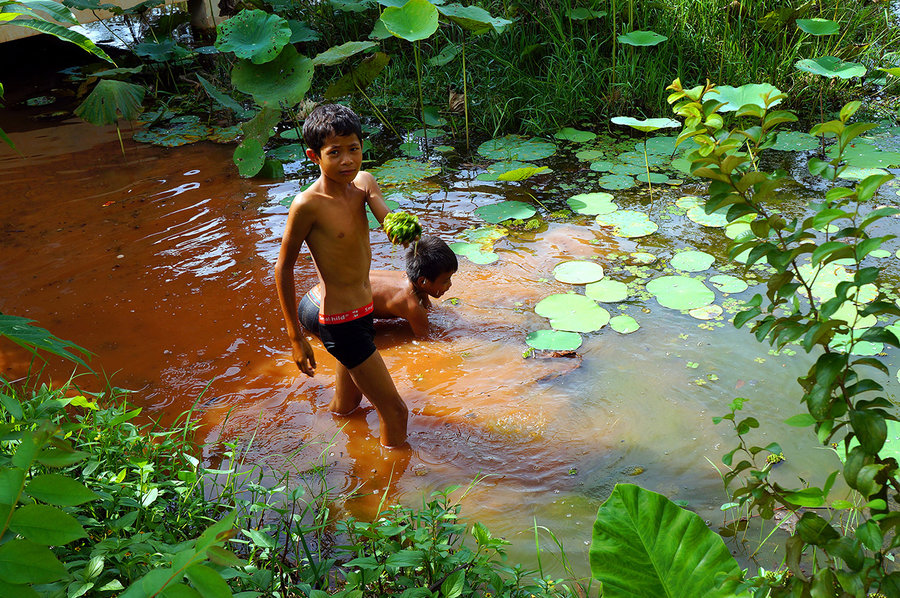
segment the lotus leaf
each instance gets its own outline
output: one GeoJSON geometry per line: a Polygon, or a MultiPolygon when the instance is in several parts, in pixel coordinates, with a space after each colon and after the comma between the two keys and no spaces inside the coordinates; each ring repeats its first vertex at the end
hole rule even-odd
{"type": "Polygon", "coordinates": [[[197,78],[201,85],[210,97],[221,106],[234,112],[239,118],[244,119],[252,118],[253,113],[247,110],[233,98],[217,88],[210,82],[197,73],[197,78]]]}
{"type": "Polygon", "coordinates": [[[101,79],[82,104],[75,109],[75,114],[91,124],[100,125],[116,124],[120,117],[128,121],[134,120],[140,115],[142,108],[142,102],[146,90],[139,85],[110,79],[101,79]]]}
{"type": "Polygon", "coordinates": [[[614,174],[610,174],[599,178],[597,182],[601,188],[609,190],[622,190],[631,188],[635,186],[635,180],[629,176],[614,174]]]}
{"type": "Polygon", "coordinates": [[[486,168],[486,172],[481,173],[475,177],[477,180],[488,181],[496,181],[500,175],[509,172],[522,168],[533,167],[533,165],[527,162],[515,161],[501,161],[490,165],[486,168]]]}
{"type": "Polygon", "coordinates": [[[535,307],[535,312],[539,315],[549,319],[551,327],[557,330],[576,332],[592,332],[600,329],[609,322],[609,312],[601,307],[593,300],[583,295],[571,293],[550,295],[538,302],[535,307]]]}
{"type": "Polygon", "coordinates": [[[734,276],[725,274],[719,274],[710,277],[709,282],[722,292],[730,294],[743,292],[750,286],[743,280],[734,276]]]}
{"type": "MultiPolygon", "coordinates": [[[[816,268],[808,264],[801,264],[797,270],[805,280],[814,280],[811,288],[813,297],[822,302],[828,301],[835,296],[836,286],[841,282],[853,280],[853,274],[836,261],[816,268]]],[[[877,297],[877,288],[872,283],[859,287],[858,294],[855,298],[858,303],[869,303],[877,297]]],[[[849,296],[853,297],[852,291],[849,296]]]]}
{"type": "Polygon", "coordinates": [[[220,24],[217,29],[216,48],[224,52],[232,52],[239,58],[248,59],[254,64],[262,64],[277,58],[291,38],[291,28],[287,21],[279,16],[255,9],[243,9],[241,12],[220,24]]]}
{"type": "Polygon", "coordinates": [[[556,149],[555,145],[551,142],[534,137],[530,138],[513,134],[486,141],[479,146],[478,153],[486,158],[494,160],[507,160],[534,161],[544,159],[554,154],[556,149]]]}
{"type": "Polygon", "coordinates": [[[888,171],[880,168],[866,168],[850,165],[838,175],[838,178],[846,180],[853,180],[860,181],[872,175],[889,175],[888,171]]]}
{"type": "Polygon", "coordinates": [[[688,310],[709,305],[715,300],[715,294],[702,281],[685,276],[668,275],[651,280],[646,286],[648,292],[655,296],[660,305],[673,309],[682,310],[688,310]]]}
{"type": "Polygon", "coordinates": [[[455,254],[466,257],[474,263],[483,265],[492,263],[498,260],[499,256],[495,253],[490,251],[484,251],[481,245],[473,243],[457,242],[448,245],[455,254]]]}
{"type": "Polygon", "coordinates": [[[257,174],[262,168],[265,162],[265,154],[259,141],[255,139],[245,139],[236,149],[233,156],[233,160],[236,165],[241,176],[246,177],[251,177],[257,174]]]}
{"type": "Polygon", "coordinates": [[[206,139],[209,133],[209,128],[202,124],[198,123],[184,123],[165,128],[155,128],[136,132],[132,138],[136,141],[167,147],[175,147],[194,143],[206,139]]]}
{"type": "Polygon", "coordinates": [[[313,66],[331,66],[339,64],[348,58],[354,55],[372,48],[377,47],[377,43],[369,41],[351,41],[338,46],[332,47],[323,52],[316,55],[313,61],[313,66]]]}
{"type": "Polygon", "coordinates": [[[603,18],[608,12],[595,10],[583,7],[577,7],[575,8],[571,8],[566,11],[566,15],[569,19],[576,20],[588,20],[596,18],[603,18]]]}
{"type": "Polygon", "coordinates": [[[447,44],[438,54],[428,59],[426,63],[431,66],[443,66],[451,62],[460,52],[460,46],[451,44],[447,44]]]}
{"type": "Polygon", "coordinates": [[[848,324],[852,328],[858,330],[863,329],[867,329],[877,324],[877,318],[875,315],[861,316],[856,306],[851,303],[845,303],[831,315],[831,319],[842,320],[848,324]]]}
{"type": "Polygon", "coordinates": [[[621,164],[615,164],[610,170],[610,176],[629,177],[645,173],[646,169],[641,165],[619,163],[621,164]]]}
{"type": "MultiPolygon", "coordinates": [[[[871,169],[900,167],[900,152],[884,151],[864,140],[860,140],[846,148],[842,157],[849,166],[861,169],[871,169]]],[[[836,154],[834,147],[830,147],[826,152],[829,157],[833,158],[836,154]]]]}
{"type": "Polygon", "coordinates": [[[440,172],[440,167],[427,163],[405,158],[394,158],[377,167],[368,170],[382,185],[407,185],[437,174],[440,172]]]}
{"type": "Polygon", "coordinates": [[[603,278],[604,274],[603,267],[599,264],[595,262],[583,260],[575,260],[558,264],[553,271],[554,277],[561,282],[571,284],[584,284],[596,282],[603,278]]]}
{"type": "Polygon", "coordinates": [[[836,34],[841,30],[837,23],[831,20],[819,18],[813,18],[811,19],[797,19],[796,24],[802,31],[815,36],[823,36],[836,34]]]}
{"type": "Polygon", "coordinates": [[[701,320],[709,320],[717,318],[723,314],[723,308],[714,304],[712,304],[688,310],[688,312],[691,317],[701,320]]]}
{"type": "Polygon", "coordinates": [[[595,161],[605,156],[605,152],[601,150],[597,149],[585,149],[580,151],[576,152],[575,156],[580,160],[584,161],[591,162],[595,161]]]}
{"type": "Polygon", "coordinates": [[[526,219],[535,215],[536,211],[534,207],[526,203],[517,201],[504,201],[499,203],[480,207],[475,210],[475,214],[488,222],[496,224],[509,219],[526,219]]]}
{"type": "Polygon", "coordinates": [[[607,214],[601,214],[596,217],[596,224],[603,226],[609,226],[614,227],[616,234],[621,237],[630,238],[645,236],[654,233],[658,228],[657,224],[649,220],[649,218],[646,213],[630,210],[620,210],[607,214]]]}
{"type": "MultiPolygon", "coordinates": [[[[720,112],[733,112],[738,110],[745,105],[754,105],[765,109],[765,96],[774,97],[781,94],[780,90],[769,84],[746,84],[739,87],[735,87],[724,85],[716,87],[714,91],[718,91],[718,96],[710,96],[726,104],[720,108],[720,112]]],[[[781,103],[781,98],[769,104],[769,108],[781,103]]]]}
{"type": "Polygon", "coordinates": [[[423,155],[423,152],[420,147],[418,142],[408,142],[400,145],[399,148],[401,152],[407,156],[415,158],[423,155]]]}
{"type": "Polygon", "coordinates": [[[642,167],[650,166],[651,167],[661,167],[668,164],[668,159],[664,156],[660,154],[653,154],[636,151],[630,151],[620,154],[617,158],[622,161],[642,167]]]}
{"type": "Polygon", "coordinates": [[[298,54],[292,45],[287,44],[275,59],[263,64],[255,64],[249,61],[239,61],[232,71],[232,82],[236,89],[252,96],[259,106],[292,107],[301,101],[311,84],[314,67],[311,59],[298,54]]]}
{"type": "Polygon", "coordinates": [[[725,236],[731,239],[736,240],[752,233],[749,222],[737,220],[726,225],[724,229],[725,236]]]}
{"type": "Polygon", "coordinates": [[[818,138],[807,133],[794,131],[787,131],[778,133],[776,141],[772,149],[784,151],[807,151],[817,149],[819,142],[818,138]]]}
{"type": "Polygon", "coordinates": [[[281,146],[267,152],[268,157],[285,162],[291,162],[295,161],[306,160],[305,147],[304,145],[298,143],[281,146]]]}
{"type": "Polygon", "coordinates": [[[557,139],[579,143],[589,142],[593,140],[597,137],[596,134],[588,131],[584,131],[569,127],[564,127],[553,136],[557,139]]]}
{"type": "Polygon", "coordinates": [[[505,228],[500,226],[491,225],[467,230],[462,233],[462,236],[471,242],[479,244],[484,249],[490,249],[495,242],[507,236],[509,231],[505,228]]]}
{"type": "Polygon", "coordinates": [[[429,0],[409,0],[400,7],[389,6],[382,12],[380,20],[388,30],[395,36],[411,42],[427,39],[437,31],[439,16],[438,10],[429,0]]]}
{"type": "Polygon", "coordinates": [[[891,256],[891,254],[888,250],[882,249],[877,249],[869,252],[868,256],[873,258],[880,259],[886,258],[891,256]]]}
{"type": "Polygon", "coordinates": [[[549,168],[544,166],[538,167],[530,166],[519,168],[502,173],[497,176],[497,180],[512,182],[521,181],[537,174],[543,174],[551,171],[549,168]]]}
{"type": "Polygon", "coordinates": [[[866,67],[858,63],[841,61],[840,59],[832,56],[825,56],[814,59],[804,59],[795,63],[795,68],[802,71],[831,78],[837,77],[843,79],[849,79],[853,77],[860,77],[866,75],[866,67]]]}
{"type": "Polygon", "coordinates": [[[616,165],[609,161],[604,160],[600,160],[591,163],[589,168],[593,171],[598,172],[608,172],[616,165]]]}
{"type": "Polygon", "coordinates": [[[630,254],[631,263],[638,265],[647,265],[655,263],[659,259],[655,255],[645,252],[635,252],[630,254]]]}
{"type": "MultiPolygon", "coordinates": [[[[885,349],[883,343],[878,343],[867,341],[856,341],[853,345],[853,349],[849,352],[853,355],[864,356],[874,356],[879,354],[885,349]]],[[[851,341],[854,336],[858,338],[862,332],[857,330],[853,336],[849,333],[835,334],[829,344],[831,349],[844,353],[850,348],[851,341]]]]}
{"type": "Polygon", "coordinates": [[[476,35],[488,32],[492,30],[501,33],[512,21],[502,18],[496,17],[492,17],[489,12],[478,6],[464,6],[454,3],[440,6],[439,5],[438,10],[444,17],[476,35]]]}
{"type": "Polygon", "coordinates": [[[526,337],[526,343],[533,348],[541,350],[558,351],[573,351],[579,348],[582,343],[582,339],[581,335],[575,332],[570,332],[555,330],[538,330],[529,333],[526,337]]]}
{"type": "MultiPolygon", "coordinates": [[[[640,120],[630,117],[617,116],[610,120],[615,124],[629,126],[637,130],[644,132],[649,132],[664,128],[680,127],[681,123],[675,120],[666,118],[656,118],[640,120]]],[[[651,44],[643,44],[646,45],[653,45],[651,44]]]]}
{"type": "Polygon", "coordinates": [[[660,173],[641,173],[635,177],[637,181],[643,182],[647,182],[655,184],[667,183],[669,180],[668,176],[660,173]]]}
{"type": "Polygon", "coordinates": [[[691,272],[698,272],[706,270],[711,266],[714,260],[713,256],[705,252],[693,250],[688,250],[676,254],[671,258],[670,263],[673,267],[679,270],[691,272]]]}
{"type": "Polygon", "coordinates": [[[726,216],[726,211],[720,211],[707,214],[704,207],[698,205],[688,209],[687,213],[687,217],[692,221],[703,226],[714,228],[720,228],[725,227],[728,223],[726,216]]]}
{"type": "Polygon", "coordinates": [[[610,319],[609,324],[613,330],[621,334],[629,334],[638,330],[641,327],[633,317],[625,314],[621,314],[610,319]]]}
{"type": "Polygon", "coordinates": [[[659,136],[646,139],[646,144],[639,142],[635,145],[635,150],[639,152],[646,150],[647,154],[654,154],[666,156],[670,156],[675,152],[677,137],[671,136],[659,136]]]}
{"type": "Polygon", "coordinates": [[[618,41],[623,44],[633,46],[654,46],[668,39],[667,36],[662,35],[652,31],[633,31],[625,34],[617,36],[618,41]]]}
{"type": "Polygon", "coordinates": [[[628,289],[627,284],[607,278],[586,285],[585,290],[585,295],[590,298],[596,301],[608,303],[624,301],[628,296],[628,289]]]}
{"type": "Polygon", "coordinates": [[[373,7],[373,2],[366,0],[330,0],[331,5],[337,10],[344,12],[362,13],[373,7]]]}
{"type": "Polygon", "coordinates": [[[230,143],[238,139],[242,132],[239,124],[226,127],[213,126],[209,128],[208,140],[215,143],[230,143]]]}
{"type": "MultiPolygon", "coordinates": [[[[381,228],[381,225],[372,213],[368,205],[366,207],[366,213],[369,227],[372,231],[381,228]]],[[[385,203],[391,211],[399,209],[399,203],[395,200],[385,199],[385,203]]]]}
{"type": "Polygon", "coordinates": [[[314,42],[322,38],[319,33],[313,30],[303,21],[292,20],[288,20],[288,24],[291,30],[291,36],[289,42],[291,43],[314,42]]]}
{"type": "Polygon", "coordinates": [[[694,207],[698,206],[702,207],[704,204],[703,200],[697,197],[692,195],[684,196],[677,199],[675,203],[677,206],[683,209],[688,210],[694,207]]]}
{"type": "Polygon", "coordinates": [[[595,192],[575,195],[568,199],[567,203],[572,210],[577,213],[587,215],[594,215],[605,214],[616,211],[619,207],[613,201],[613,195],[603,192],[595,192]]]}

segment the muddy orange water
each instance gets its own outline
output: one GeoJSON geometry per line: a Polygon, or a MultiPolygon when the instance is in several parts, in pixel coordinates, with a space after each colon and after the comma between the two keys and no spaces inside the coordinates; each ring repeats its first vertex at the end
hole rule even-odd
{"type": "MultiPolygon", "coordinates": [[[[464,499],[464,514],[514,542],[513,559],[534,558],[534,522],[554,530],[577,571],[587,572],[587,546],[595,511],[617,481],[635,483],[685,502],[714,524],[722,520],[718,506],[727,499],[713,463],[735,443],[729,430],[712,425],[711,416],[724,414],[732,397],[745,395],[787,451],[811,449],[779,422],[796,411],[796,398],[782,398],[809,362],[771,356],[744,331],[698,329],[696,319],[648,303],[640,332],[625,336],[607,330],[587,337],[578,359],[523,359],[524,331],[547,326],[531,309],[540,298],[568,288],[552,280],[552,268],[561,260],[636,249],[636,242],[614,238],[596,228],[553,223],[548,231],[499,244],[500,262],[482,267],[463,259],[447,299],[434,307],[432,336],[415,341],[405,322],[380,322],[377,344],[411,413],[408,450],[387,451],[378,446],[376,414],[369,405],[348,417],[333,417],[326,408],[333,390],[333,359],[313,340],[319,367],[313,379],[299,374],[292,362],[274,287],[273,270],[287,211],[277,200],[297,193],[299,183],[239,179],[231,160],[232,147],[203,143],[172,150],[134,143],[126,130],[124,158],[114,128],[95,128],[74,119],[31,131],[3,121],[25,159],[0,145],[1,312],[26,317],[97,354],[93,362],[149,416],[170,420],[196,403],[204,441],[235,440],[248,452],[248,458],[276,468],[285,460],[327,463],[329,483],[342,493],[358,488],[366,497],[342,503],[351,513],[371,513],[385,491],[389,500],[417,506],[430,492],[485,476],[464,499]]],[[[474,223],[470,214],[476,206],[512,197],[462,174],[400,205],[415,207],[426,229],[449,240],[474,223]]],[[[403,256],[378,231],[372,233],[373,269],[401,268],[403,256]]],[[[28,370],[28,356],[5,343],[0,348],[3,375],[14,379],[28,370]]],[[[299,290],[314,284],[314,269],[304,252],[296,270],[299,290]]],[[[70,371],[54,360],[51,373],[59,383],[70,371]]],[[[787,464],[787,479],[799,473],[787,464]]]]}

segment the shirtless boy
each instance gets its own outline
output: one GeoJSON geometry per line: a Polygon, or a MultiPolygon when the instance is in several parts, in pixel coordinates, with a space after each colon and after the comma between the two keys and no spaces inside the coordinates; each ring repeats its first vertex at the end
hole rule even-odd
{"type": "MultiPolygon", "coordinates": [[[[440,298],[451,286],[451,276],[459,269],[456,256],[446,243],[438,237],[428,236],[420,239],[416,245],[408,248],[406,258],[406,272],[377,270],[368,273],[373,296],[374,309],[373,314],[376,318],[403,318],[409,322],[415,336],[425,336],[428,331],[428,315],[426,310],[431,306],[430,298],[440,298]]],[[[299,305],[299,320],[302,326],[312,333],[318,335],[318,318],[321,301],[321,291],[318,284],[304,296],[299,305]]]]}
{"type": "Polygon", "coordinates": [[[408,408],[397,391],[384,362],[374,345],[373,296],[369,280],[371,253],[366,205],[380,223],[389,211],[373,176],[360,170],[362,162],[362,135],[359,120],[353,111],[341,105],[330,104],[317,107],[305,120],[303,131],[307,157],[320,167],[320,176],[309,188],[294,198],[290,208],[275,272],[277,290],[295,363],[304,374],[314,376],[316,366],[315,356],[298,322],[294,268],[301,246],[305,242],[313,258],[321,288],[320,337],[327,350],[337,359],[334,397],[329,406],[333,413],[348,414],[358,406],[364,394],[375,407],[380,420],[380,443],[387,447],[398,447],[406,443],[408,408]]]}

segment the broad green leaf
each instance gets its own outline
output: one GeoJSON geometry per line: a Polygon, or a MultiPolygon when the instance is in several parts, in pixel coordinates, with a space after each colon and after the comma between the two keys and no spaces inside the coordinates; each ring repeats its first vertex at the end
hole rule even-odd
{"type": "Polygon", "coordinates": [[[49,545],[63,545],[80,538],[88,537],[85,530],[75,518],[55,507],[46,505],[31,504],[19,507],[14,512],[10,522],[10,529],[29,540],[38,544],[49,545]]]}
{"type": "Polygon", "coordinates": [[[10,584],[44,584],[63,579],[67,576],[66,568],[48,548],[34,543],[26,539],[13,539],[0,546],[0,580],[10,584]]]}
{"type": "Polygon", "coordinates": [[[333,99],[356,93],[368,87],[390,62],[390,56],[381,52],[376,53],[363,59],[354,69],[329,86],[325,92],[325,99],[333,99]]]}
{"type": "Polygon", "coordinates": [[[246,139],[234,150],[233,160],[237,167],[239,172],[242,177],[251,177],[260,172],[265,162],[265,153],[259,141],[255,139],[246,139]]]}
{"type": "Polygon", "coordinates": [[[232,111],[240,118],[251,118],[252,114],[239,103],[230,96],[218,89],[201,75],[197,74],[197,78],[201,85],[210,97],[223,107],[232,111]]]}
{"type": "Polygon", "coordinates": [[[382,13],[380,19],[387,29],[395,36],[413,42],[429,38],[437,31],[439,16],[438,10],[429,0],[409,0],[401,7],[386,7],[382,13]]]}
{"type": "Polygon", "coordinates": [[[141,86],[126,82],[109,79],[102,79],[80,106],[75,109],[75,114],[91,124],[98,125],[116,124],[120,118],[128,121],[136,120],[142,111],[142,103],[146,90],[141,86]]]}
{"type": "Polygon", "coordinates": [[[609,322],[610,316],[608,311],[602,308],[595,302],[586,296],[572,293],[550,295],[536,304],[534,309],[537,314],[550,320],[551,327],[557,330],[573,332],[591,332],[599,330],[609,322]]]}
{"type": "Polygon", "coordinates": [[[585,290],[585,295],[593,300],[601,302],[617,302],[624,301],[628,296],[628,288],[626,284],[612,279],[606,278],[586,285],[585,290]]]}
{"type": "Polygon", "coordinates": [[[612,201],[614,196],[605,192],[596,192],[594,193],[586,193],[573,196],[568,199],[567,203],[572,210],[577,213],[587,215],[597,215],[610,213],[616,211],[619,207],[612,201]]]}
{"type": "Polygon", "coordinates": [[[491,160],[505,160],[536,161],[549,157],[555,153],[556,147],[553,143],[536,137],[530,138],[513,134],[483,142],[478,148],[477,153],[491,160]]]}
{"type": "Polygon", "coordinates": [[[843,79],[849,79],[853,77],[860,77],[866,75],[866,67],[858,63],[841,61],[840,59],[832,56],[825,56],[814,59],[804,59],[795,63],[795,68],[802,71],[831,78],[837,77],[843,79]]]}
{"type": "Polygon", "coordinates": [[[721,292],[731,294],[736,293],[740,293],[744,291],[748,288],[748,283],[736,277],[725,274],[711,276],[708,280],[721,292]]]}
{"type": "Polygon", "coordinates": [[[289,42],[291,43],[314,42],[322,38],[319,33],[313,30],[303,21],[292,20],[288,20],[288,24],[291,30],[291,36],[289,42]]]}
{"type": "Polygon", "coordinates": [[[378,181],[380,185],[409,185],[435,175],[441,171],[440,167],[427,162],[422,162],[412,159],[394,158],[377,167],[372,168],[368,170],[378,181]]]}
{"type": "Polygon", "coordinates": [[[288,22],[280,16],[255,9],[243,9],[240,13],[218,25],[215,46],[221,51],[234,53],[238,58],[247,59],[258,65],[274,60],[281,54],[283,48],[289,43],[292,33],[288,22]]]}
{"type": "Polygon", "coordinates": [[[684,276],[677,276],[667,275],[652,280],[646,284],[646,290],[655,296],[660,305],[673,309],[688,310],[708,305],[714,301],[715,295],[702,281],[684,276]]]}
{"type": "Polygon", "coordinates": [[[717,579],[722,575],[738,575],[740,568],[720,537],[709,529],[698,515],[680,508],[662,495],[628,484],[617,484],[609,498],[601,505],[594,526],[589,556],[592,575],[603,583],[603,598],[658,598],[664,596],[691,598],[697,597],[714,598],[733,595],[717,579]]]}
{"type": "Polygon", "coordinates": [[[617,116],[610,119],[615,124],[629,126],[637,130],[644,132],[649,132],[664,128],[681,127],[681,122],[672,119],[664,118],[656,118],[639,120],[631,117],[617,116]]]}
{"type": "Polygon", "coordinates": [[[872,455],[877,455],[884,445],[887,437],[887,429],[886,422],[883,416],[870,410],[862,409],[855,409],[850,411],[850,421],[853,429],[860,444],[867,454],[872,455]]]}
{"type": "Polygon", "coordinates": [[[560,351],[573,351],[579,348],[582,343],[582,339],[581,335],[575,332],[571,332],[555,330],[537,330],[529,333],[526,337],[526,343],[533,348],[541,350],[560,351]]]}
{"type": "Polygon", "coordinates": [[[466,257],[472,262],[477,264],[484,265],[496,262],[499,258],[497,254],[484,248],[480,245],[475,243],[459,242],[449,244],[450,249],[456,254],[466,257]]]}
{"type": "Polygon", "coordinates": [[[19,20],[9,21],[7,25],[15,25],[32,29],[52,35],[58,38],[72,43],[86,51],[108,62],[115,64],[113,60],[91,40],[82,34],[57,24],[46,21],[35,19],[17,19],[19,20]]]}
{"type": "Polygon", "coordinates": [[[588,131],[579,130],[571,127],[566,127],[559,130],[558,132],[554,134],[554,138],[578,143],[582,143],[591,141],[597,137],[595,133],[588,131]]]}
{"type": "Polygon", "coordinates": [[[377,43],[369,41],[351,41],[338,46],[331,47],[327,50],[316,55],[313,59],[313,66],[331,66],[339,64],[348,58],[356,54],[378,46],[377,43]]]}
{"type": "Polygon", "coordinates": [[[601,214],[596,217],[595,221],[598,225],[612,227],[617,235],[622,237],[629,238],[641,237],[654,233],[658,229],[658,225],[650,220],[646,213],[631,210],[620,210],[606,214],[601,214]]]}
{"type": "Polygon", "coordinates": [[[836,34],[840,31],[840,27],[836,22],[826,19],[816,18],[810,19],[797,19],[796,24],[802,31],[815,36],[823,36],[836,34]]]}
{"type": "MultiPolygon", "coordinates": [[[[739,87],[734,87],[726,85],[718,86],[713,90],[719,94],[711,96],[721,102],[725,102],[725,105],[719,108],[719,112],[733,112],[748,104],[758,106],[762,108],[766,108],[765,97],[773,98],[781,93],[775,86],[765,84],[746,84],[739,87]]],[[[777,99],[769,104],[769,108],[780,103],[783,99],[777,99]]]]}
{"type": "Polygon", "coordinates": [[[422,550],[414,549],[404,549],[390,555],[385,562],[385,566],[392,569],[407,567],[417,567],[422,566],[426,559],[425,554],[422,550]]]}
{"type": "Polygon", "coordinates": [[[72,351],[74,351],[86,356],[93,355],[86,350],[73,343],[60,339],[48,331],[32,324],[34,321],[26,318],[0,313],[0,337],[4,337],[23,348],[36,355],[38,351],[44,351],[61,357],[90,369],[86,362],[72,351]]]}
{"type": "Polygon", "coordinates": [[[668,37],[652,31],[633,31],[616,37],[619,43],[632,46],[654,46],[667,40],[668,37]]]}
{"type": "Polygon", "coordinates": [[[436,8],[442,16],[466,30],[476,35],[486,33],[493,30],[500,33],[513,21],[497,17],[492,17],[489,12],[478,6],[463,6],[456,3],[440,5],[436,8]]]}
{"type": "Polygon", "coordinates": [[[0,469],[0,504],[5,505],[13,505],[17,503],[23,486],[25,475],[25,469],[18,467],[4,467],[0,469]]]}
{"type": "Polygon", "coordinates": [[[561,282],[571,284],[584,284],[596,282],[603,278],[604,274],[602,265],[596,262],[584,260],[576,260],[559,263],[553,270],[554,277],[561,282]]]}
{"type": "Polygon", "coordinates": [[[620,314],[620,315],[612,317],[609,322],[610,327],[615,331],[621,334],[629,334],[638,330],[640,326],[634,318],[625,314],[620,314]]]}
{"type": "Polygon", "coordinates": [[[670,263],[674,269],[690,272],[700,272],[709,269],[713,263],[715,258],[711,255],[705,252],[694,250],[688,250],[677,253],[671,258],[670,263]]]}
{"type": "Polygon", "coordinates": [[[59,506],[75,506],[100,498],[97,494],[76,480],[61,474],[42,474],[31,479],[25,489],[26,493],[36,499],[49,504],[59,506]]]}
{"type": "Polygon", "coordinates": [[[542,166],[540,167],[528,166],[527,167],[519,168],[507,171],[498,175],[497,180],[502,181],[515,182],[524,180],[538,174],[542,174],[550,172],[550,168],[542,166]]]}
{"type": "Polygon", "coordinates": [[[825,498],[821,489],[817,488],[805,488],[798,491],[784,491],[782,496],[789,502],[796,505],[804,507],[819,507],[825,505],[825,498]]]}
{"type": "Polygon", "coordinates": [[[252,96],[259,106],[288,108],[292,107],[301,101],[310,87],[314,68],[312,60],[297,53],[292,45],[286,45],[275,59],[263,64],[255,64],[246,60],[239,61],[232,71],[232,83],[236,89],[252,96]]]}
{"type": "Polygon", "coordinates": [[[187,568],[185,571],[186,576],[193,586],[200,594],[204,598],[231,598],[232,594],[228,585],[220,573],[205,565],[200,564],[196,564],[187,568]]]}
{"type": "Polygon", "coordinates": [[[11,584],[0,579],[0,596],[8,596],[18,598],[41,598],[41,595],[36,592],[30,585],[18,584],[11,584]]]}
{"type": "Polygon", "coordinates": [[[527,203],[510,200],[498,203],[480,207],[475,210],[475,214],[488,222],[496,224],[509,219],[525,219],[530,218],[536,214],[535,208],[527,203]]]}

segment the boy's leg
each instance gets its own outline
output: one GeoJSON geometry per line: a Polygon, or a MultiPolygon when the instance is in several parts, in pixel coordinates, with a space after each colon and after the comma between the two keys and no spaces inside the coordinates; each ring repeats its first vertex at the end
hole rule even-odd
{"type": "Polygon", "coordinates": [[[406,443],[407,433],[408,409],[398,392],[380,354],[377,350],[361,364],[348,371],[356,388],[364,394],[376,408],[380,422],[380,443],[387,447],[398,447],[406,443]]]}
{"type": "Polygon", "coordinates": [[[362,393],[353,380],[349,372],[345,366],[339,362],[336,362],[335,383],[335,394],[329,405],[329,409],[333,412],[340,415],[347,415],[359,406],[362,398],[362,393]]]}

